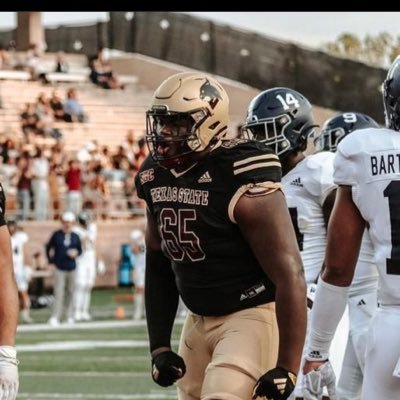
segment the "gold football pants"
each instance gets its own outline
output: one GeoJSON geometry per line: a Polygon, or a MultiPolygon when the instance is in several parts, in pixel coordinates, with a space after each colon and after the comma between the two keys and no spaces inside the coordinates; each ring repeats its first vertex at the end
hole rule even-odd
{"type": "Polygon", "coordinates": [[[278,353],[278,330],[275,312],[275,303],[270,303],[240,311],[222,317],[202,317],[189,312],[184,325],[180,341],[179,352],[186,364],[187,370],[185,376],[177,382],[179,400],[251,400],[253,388],[259,377],[270,369],[275,367],[278,353]]]}

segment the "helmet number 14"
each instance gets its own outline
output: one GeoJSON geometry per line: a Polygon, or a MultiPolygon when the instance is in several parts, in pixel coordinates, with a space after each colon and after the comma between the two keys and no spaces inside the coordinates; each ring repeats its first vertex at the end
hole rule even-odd
{"type": "Polygon", "coordinates": [[[287,92],[285,95],[285,100],[280,94],[275,97],[281,102],[281,103],[285,111],[290,109],[289,105],[294,105],[295,108],[299,108],[300,106],[299,102],[294,96],[292,93],[287,92]]]}

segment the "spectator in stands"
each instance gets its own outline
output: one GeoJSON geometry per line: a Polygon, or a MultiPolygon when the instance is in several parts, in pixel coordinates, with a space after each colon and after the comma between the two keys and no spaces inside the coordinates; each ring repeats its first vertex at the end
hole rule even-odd
{"type": "Polygon", "coordinates": [[[64,105],[64,120],[67,122],[86,122],[88,119],[85,113],[83,108],[78,99],[77,91],[73,88],[70,88],[67,92],[67,99],[64,105]]]}
{"type": "Polygon", "coordinates": [[[29,279],[24,262],[24,245],[29,239],[27,234],[21,230],[15,220],[8,220],[7,224],[11,239],[11,243],[13,258],[14,272],[19,296],[21,320],[25,323],[31,323],[33,322],[30,316],[30,300],[28,292],[29,279]]]}
{"type": "Polygon", "coordinates": [[[9,137],[3,137],[4,141],[1,144],[0,156],[1,155],[3,161],[7,159],[9,154],[9,152],[15,151],[16,149],[16,145],[13,139],[9,137]]]}
{"type": "Polygon", "coordinates": [[[93,154],[97,149],[97,147],[93,140],[87,143],[78,151],[77,156],[78,160],[83,163],[84,162],[86,162],[94,160],[93,154]]]}
{"type": "Polygon", "coordinates": [[[132,129],[128,129],[126,137],[122,145],[126,150],[126,154],[131,164],[135,163],[135,153],[137,152],[138,148],[137,143],[135,139],[134,131],[132,129]]]}
{"type": "MultiPolygon", "coordinates": [[[[57,164],[58,167],[62,168],[63,165],[65,165],[67,158],[64,148],[64,145],[62,141],[58,140],[53,146],[51,149],[51,161],[56,164],[57,164]]],[[[62,173],[62,169],[58,172],[62,173]]]]}
{"type": "Polygon", "coordinates": [[[31,163],[30,157],[20,157],[17,162],[17,166],[19,171],[19,176],[17,184],[17,195],[20,213],[19,214],[21,221],[28,219],[30,211],[31,197],[31,182],[32,178],[31,163]]]}
{"type": "Polygon", "coordinates": [[[145,138],[143,137],[138,140],[138,149],[136,153],[135,154],[135,161],[136,165],[138,168],[139,169],[142,163],[147,156],[148,154],[148,150],[146,144],[145,138]]]}
{"type": "Polygon", "coordinates": [[[50,200],[53,212],[53,219],[59,219],[59,212],[61,208],[60,183],[60,178],[63,179],[63,170],[61,165],[55,162],[53,156],[50,164],[49,175],[48,179],[50,200]]]}
{"type": "Polygon", "coordinates": [[[76,215],[80,214],[82,204],[81,185],[81,171],[79,162],[76,158],[69,161],[68,166],[66,173],[65,179],[67,187],[67,210],[72,212],[76,215]]]}
{"type": "Polygon", "coordinates": [[[36,101],[35,110],[36,114],[38,115],[39,119],[42,118],[43,115],[47,109],[47,108],[49,105],[49,100],[46,95],[45,93],[41,92],[38,96],[36,101]]]}
{"type": "Polygon", "coordinates": [[[102,169],[101,165],[97,163],[97,164],[93,169],[83,190],[83,195],[85,207],[93,209],[96,215],[101,214],[103,218],[106,218],[108,209],[110,193],[109,192],[104,175],[102,173],[102,169]]]}
{"type": "Polygon", "coordinates": [[[58,92],[56,90],[52,92],[52,97],[50,98],[50,102],[51,110],[52,108],[54,114],[54,118],[58,121],[64,121],[64,106],[61,97],[60,97],[58,92]]]}
{"type": "Polygon", "coordinates": [[[56,65],[55,72],[60,73],[68,73],[69,69],[69,65],[65,57],[65,53],[61,51],[58,51],[56,57],[56,65]]]}
{"type": "Polygon", "coordinates": [[[49,104],[47,104],[42,107],[40,114],[40,118],[37,127],[38,127],[37,134],[44,137],[49,137],[58,138],[62,136],[61,132],[56,128],[54,128],[54,115],[52,110],[49,104]]]}
{"type": "Polygon", "coordinates": [[[108,59],[105,55],[104,48],[100,47],[98,50],[97,55],[90,60],[89,65],[91,71],[89,77],[91,82],[105,89],[123,89],[126,87],[122,84],[121,84],[115,74],[113,73],[111,65],[108,59]]]}
{"type": "Polygon", "coordinates": [[[34,198],[34,202],[35,220],[42,221],[47,219],[48,211],[49,187],[48,183],[49,167],[49,163],[46,157],[44,157],[43,153],[41,148],[37,147],[36,150],[36,154],[32,162],[32,186],[34,198]]]}
{"type": "Polygon", "coordinates": [[[45,68],[38,49],[36,44],[31,44],[27,54],[26,64],[27,68],[31,75],[31,79],[35,81],[38,80],[45,84],[51,83],[47,80],[45,68]]]}
{"type": "Polygon", "coordinates": [[[22,130],[25,136],[26,141],[29,143],[32,141],[31,136],[36,134],[38,130],[39,116],[36,112],[35,108],[36,108],[34,103],[26,103],[25,108],[21,114],[22,130]]]}
{"type": "Polygon", "coordinates": [[[65,314],[67,323],[72,324],[74,323],[73,311],[75,282],[76,259],[82,252],[82,248],[79,236],[72,230],[75,219],[74,213],[69,212],[65,212],[62,216],[61,220],[62,224],[62,229],[55,231],[46,245],[46,253],[49,264],[55,266],[54,285],[54,293],[55,299],[51,316],[48,322],[51,326],[58,326],[63,315],[65,314]]]}
{"type": "Polygon", "coordinates": [[[118,145],[117,151],[112,157],[113,167],[116,169],[122,170],[123,169],[122,164],[124,163],[128,163],[129,166],[129,159],[127,155],[127,151],[126,148],[121,145],[119,147],[118,145]]]}
{"type": "Polygon", "coordinates": [[[1,43],[0,44],[0,71],[1,69],[5,70],[8,69],[12,69],[12,62],[11,57],[7,48],[1,43]]]}
{"type": "Polygon", "coordinates": [[[107,173],[113,169],[113,167],[111,159],[110,150],[108,146],[106,145],[102,147],[99,159],[101,165],[104,171],[107,173]]]}
{"type": "MultiPolygon", "coordinates": [[[[6,158],[3,159],[3,163],[0,166],[1,181],[4,189],[9,194],[12,190],[14,193],[19,174],[17,165],[16,164],[16,160],[18,156],[18,152],[14,149],[15,150],[9,150],[7,154],[6,158]]],[[[9,206],[10,202],[7,203],[9,206]]]]}
{"type": "Polygon", "coordinates": [[[137,169],[135,165],[130,165],[128,172],[127,170],[127,175],[124,181],[124,185],[123,187],[128,209],[132,212],[138,208],[138,202],[141,201],[137,196],[136,190],[135,187],[135,178],[138,170],[137,169]]]}

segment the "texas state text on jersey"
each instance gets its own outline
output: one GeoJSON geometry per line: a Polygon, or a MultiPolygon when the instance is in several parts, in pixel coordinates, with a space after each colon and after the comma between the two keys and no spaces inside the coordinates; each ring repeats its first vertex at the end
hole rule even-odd
{"type": "Polygon", "coordinates": [[[243,239],[239,230],[232,217],[232,211],[239,197],[238,190],[244,187],[252,188],[263,182],[281,182],[281,170],[278,157],[261,143],[238,140],[224,141],[203,160],[185,172],[179,173],[162,168],[150,158],[145,161],[136,178],[138,195],[146,201],[149,212],[157,219],[164,254],[171,260],[176,274],[178,288],[185,303],[193,312],[202,315],[223,315],[252,306],[273,301],[275,289],[262,270],[248,245],[243,239]]]}

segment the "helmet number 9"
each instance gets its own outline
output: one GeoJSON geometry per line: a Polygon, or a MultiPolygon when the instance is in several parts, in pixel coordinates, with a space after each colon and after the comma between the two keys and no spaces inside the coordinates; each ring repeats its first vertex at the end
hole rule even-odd
{"type": "Polygon", "coordinates": [[[352,113],[344,113],[343,116],[344,122],[349,123],[353,123],[357,122],[357,118],[356,114],[352,113]]]}
{"type": "Polygon", "coordinates": [[[276,97],[281,103],[285,111],[290,109],[289,105],[294,105],[295,108],[299,108],[300,106],[299,101],[294,97],[292,93],[287,92],[285,96],[285,100],[282,96],[283,95],[277,95],[276,97]]]}

